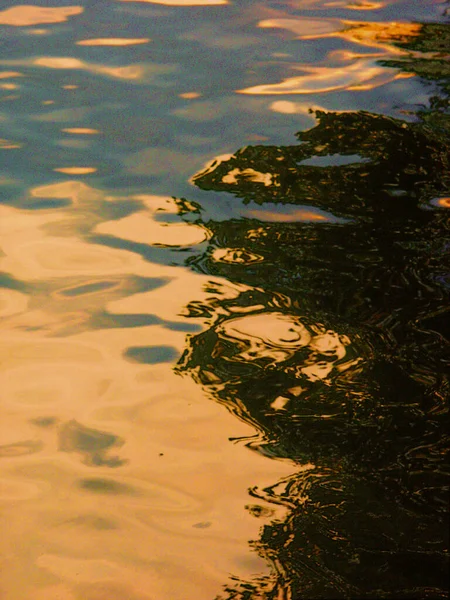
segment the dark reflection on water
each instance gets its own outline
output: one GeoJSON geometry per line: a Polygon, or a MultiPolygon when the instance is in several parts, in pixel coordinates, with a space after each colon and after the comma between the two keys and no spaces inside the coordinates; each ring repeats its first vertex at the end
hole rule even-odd
{"type": "MultiPolygon", "coordinates": [[[[297,134],[298,144],[290,146],[248,146],[193,177],[202,190],[232,193],[249,207],[242,218],[204,223],[213,234],[208,251],[189,262],[193,268],[248,286],[236,299],[220,299],[202,309],[214,316],[211,328],[193,337],[177,369],[188,372],[233,414],[255,426],[260,434],[244,442],[252,449],[269,457],[291,459],[309,467],[269,488],[250,490],[252,515],[259,516],[258,499],[288,507],[287,518],[264,526],[254,548],[272,565],[272,576],[246,582],[236,579],[220,597],[245,599],[262,598],[445,598],[448,587],[449,313],[449,223],[450,163],[447,56],[436,54],[450,47],[448,26],[428,24],[416,38],[401,37],[399,44],[417,52],[396,65],[442,84],[430,103],[409,122],[367,112],[317,112],[317,126],[297,134]],[[278,211],[279,204],[297,205],[298,210],[278,211]]],[[[192,315],[201,308],[194,303],[192,315]]]]}

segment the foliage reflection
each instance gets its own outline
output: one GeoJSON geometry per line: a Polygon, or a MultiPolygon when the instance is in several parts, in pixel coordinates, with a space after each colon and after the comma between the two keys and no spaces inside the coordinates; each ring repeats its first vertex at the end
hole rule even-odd
{"type": "Polygon", "coordinates": [[[192,339],[177,368],[193,377],[236,416],[254,425],[261,434],[245,442],[251,449],[277,459],[288,459],[302,466],[296,475],[264,490],[251,489],[252,503],[248,508],[257,518],[262,510],[258,498],[288,507],[286,519],[264,526],[254,548],[272,565],[272,576],[247,582],[236,580],[225,588],[224,599],[368,598],[444,598],[447,587],[447,524],[448,378],[448,231],[449,161],[448,72],[442,68],[442,38],[448,35],[448,26],[428,24],[414,37],[391,41],[413,51],[395,65],[441,84],[429,107],[420,109],[409,122],[365,112],[317,113],[317,126],[299,134],[296,146],[250,146],[214,163],[193,180],[203,190],[230,193],[250,205],[248,217],[226,221],[197,221],[213,233],[207,253],[190,261],[193,268],[245,285],[237,298],[190,304],[191,314],[210,314],[212,326],[192,339]],[[282,205],[296,205],[296,210],[281,211],[282,205]]]}

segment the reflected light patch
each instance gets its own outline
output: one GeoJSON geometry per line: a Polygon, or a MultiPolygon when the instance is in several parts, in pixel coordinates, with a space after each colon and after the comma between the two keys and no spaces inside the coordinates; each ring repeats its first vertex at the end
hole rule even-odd
{"type": "Polygon", "coordinates": [[[274,312],[265,312],[229,319],[215,328],[219,336],[234,340],[240,351],[233,356],[233,361],[251,361],[269,359],[274,362],[282,362],[291,357],[299,348],[307,346],[311,340],[311,335],[307,328],[295,317],[274,312]]]}
{"type": "MultiPolygon", "coordinates": [[[[270,364],[281,363],[292,358],[300,349],[305,348],[307,352],[294,368],[296,375],[312,382],[328,379],[333,372],[337,373],[348,369],[355,361],[350,359],[343,362],[347,354],[347,347],[351,343],[348,337],[331,330],[327,330],[319,324],[310,329],[303,324],[297,316],[275,312],[260,312],[226,320],[214,329],[220,338],[225,338],[235,346],[232,355],[225,359],[230,362],[247,362],[259,364],[265,368],[270,364]]],[[[277,410],[283,408],[285,403],[281,400],[271,407],[277,410]]],[[[297,396],[301,393],[302,387],[295,389],[297,396]]]]}
{"type": "MultiPolygon", "coordinates": [[[[259,27],[266,28],[279,28],[287,30],[295,34],[298,39],[317,39],[329,37],[338,37],[350,42],[381,50],[385,53],[400,55],[406,54],[404,50],[392,44],[396,42],[406,42],[412,37],[417,36],[422,28],[421,24],[413,23],[385,22],[362,22],[346,20],[320,19],[309,19],[300,17],[285,19],[270,19],[259,22],[259,27]]],[[[353,8],[358,8],[354,4],[353,8]]]]}
{"type": "Polygon", "coordinates": [[[344,8],[350,10],[376,10],[384,7],[387,4],[384,2],[375,2],[369,1],[361,0],[357,2],[338,1],[325,3],[327,4],[323,5],[330,8],[344,8]]]}
{"type": "MultiPolygon", "coordinates": [[[[129,80],[133,80],[140,79],[144,73],[143,67],[139,65],[133,65],[117,67],[108,67],[101,65],[90,64],[71,57],[43,57],[34,60],[33,63],[37,66],[55,69],[78,69],[110,76],[120,79],[129,80]]],[[[164,70],[164,67],[159,67],[159,70],[164,70]]],[[[155,69],[158,70],[158,65],[155,69]]]]}
{"type": "Polygon", "coordinates": [[[76,42],[77,45],[86,46],[123,46],[144,44],[149,42],[151,40],[148,38],[139,38],[133,39],[129,38],[99,38],[95,39],[91,39],[83,40],[76,42]]]}
{"type": "Polygon", "coordinates": [[[88,135],[94,135],[100,133],[98,130],[89,128],[65,128],[60,131],[73,134],[88,135]]]}
{"type": "Polygon", "coordinates": [[[275,112],[286,114],[304,114],[309,115],[313,120],[314,118],[313,113],[318,110],[323,111],[327,110],[321,106],[302,103],[289,101],[281,101],[276,101],[269,105],[269,109],[275,112]]]}
{"type": "Polygon", "coordinates": [[[442,208],[450,208],[450,197],[439,197],[432,200],[431,203],[434,206],[442,208]]]}
{"type": "Polygon", "coordinates": [[[343,26],[342,22],[337,20],[299,18],[294,19],[271,19],[258,22],[258,27],[263,28],[280,28],[288,30],[295,34],[299,39],[318,38],[323,36],[327,36],[332,33],[342,30],[343,26]]]}
{"type": "Polygon", "coordinates": [[[222,262],[230,264],[251,264],[263,261],[263,256],[250,252],[244,248],[217,248],[212,254],[212,258],[217,262],[222,262]]]}
{"type": "Polygon", "coordinates": [[[222,183],[231,184],[235,184],[239,183],[237,177],[244,178],[249,181],[256,183],[263,183],[266,187],[280,185],[272,180],[273,176],[271,173],[262,173],[249,168],[243,170],[236,168],[232,170],[222,178],[222,183]]]}
{"type": "Polygon", "coordinates": [[[0,138],[0,149],[6,150],[11,149],[17,149],[22,147],[22,145],[14,142],[10,140],[0,138]]]}
{"type": "Polygon", "coordinates": [[[298,207],[287,205],[266,204],[264,209],[255,208],[247,210],[241,214],[246,217],[253,218],[261,221],[270,222],[321,222],[336,223],[345,222],[344,220],[334,216],[330,213],[324,211],[313,207],[298,207]]]}
{"type": "Polygon", "coordinates": [[[162,196],[140,195],[135,198],[145,202],[147,210],[138,212],[119,220],[105,222],[98,225],[95,230],[97,233],[109,235],[139,243],[167,247],[188,247],[202,243],[210,237],[210,232],[203,226],[182,221],[169,223],[155,220],[155,214],[177,214],[179,209],[172,198],[162,196]]]}
{"type": "Polygon", "coordinates": [[[43,57],[37,59],[33,61],[36,66],[39,66],[56,69],[81,69],[86,67],[84,62],[75,58],[69,57],[43,57]]]}
{"type": "Polygon", "coordinates": [[[93,173],[97,171],[97,168],[89,167],[66,167],[62,168],[57,168],[53,169],[54,171],[72,175],[83,175],[93,173]]]}
{"type": "Polygon", "coordinates": [[[230,160],[234,155],[232,154],[223,154],[216,157],[211,161],[205,164],[204,168],[200,171],[192,176],[192,178],[188,181],[193,184],[197,178],[203,177],[213,172],[217,167],[220,163],[230,160]]]}
{"type": "Polygon", "coordinates": [[[289,78],[277,84],[261,85],[236,91],[237,93],[257,95],[309,94],[335,91],[341,89],[373,89],[397,79],[398,74],[396,70],[377,66],[373,60],[361,60],[347,66],[331,67],[304,67],[300,69],[308,74],[289,78]]]}
{"type": "Polygon", "coordinates": [[[330,220],[323,215],[307,210],[299,210],[289,214],[265,211],[248,211],[248,216],[264,221],[275,222],[287,222],[310,221],[322,221],[329,222],[330,220]]]}
{"type": "Polygon", "coordinates": [[[284,397],[282,396],[278,396],[269,406],[275,410],[285,410],[286,405],[289,403],[289,398],[284,397]]]}
{"type": "Polygon", "coordinates": [[[51,8],[41,7],[30,5],[21,5],[9,8],[0,12],[0,24],[4,25],[19,26],[26,26],[50,23],[60,23],[68,20],[68,17],[82,13],[84,9],[80,6],[55,7],[51,8]]]}
{"type": "Polygon", "coordinates": [[[29,35],[45,35],[49,33],[50,31],[49,29],[45,29],[41,28],[43,29],[30,29],[26,30],[26,33],[29,35]]]}
{"type": "Polygon", "coordinates": [[[198,6],[221,5],[228,4],[228,0],[119,0],[125,2],[142,2],[152,4],[161,4],[171,6],[198,6]]]}
{"type": "Polygon", "coordinates": [[[348,41],[367,46],[381,49],[392,54],[402,55],[405,54],[405,50],[393,45],[393,42],[408,42],[414,37],[418,36],[422,28],[422,24],[414,23],[382,22],[377,23],[373,22],[357,22],[347,21],[348,29],[342,32],[341,36],[348,41]]]}
{"type": "Polygon", "coordinates": [[[95,189],[82,182],[74,180],[61,182],[37,187],[30,189],[31,197],[43,198],[70,199],[72,203],[77,204],[82,202],[86,203],[90,201],[94,202],[99,200],[101,196],[95,189]]]}
{"type": "Polygon", "coordinates": [[[187,92],[179,94],[179,97],[185,99],[195,99],[201,97],[201,94],[197,92],[187,92]]]}
{"type": "Polygon", "coordinates": [[[2,71],[4,72],[0,72],[0,79],[3,79],[17,77],[22,77],[23,75],[22,73],[13,71],[2,71]]]}

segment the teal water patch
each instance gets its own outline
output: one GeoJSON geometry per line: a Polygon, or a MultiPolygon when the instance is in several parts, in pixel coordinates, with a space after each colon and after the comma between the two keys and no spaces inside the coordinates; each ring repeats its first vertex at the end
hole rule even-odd
{"type": "Polygon", "coordinates": [[[175,361],[179,357],[179,353],[175,348],[168,346],[143,346],[141,347],[134,347],[128,348],[124,354],[127,359],[144,364],[157,364],[171,362],[175,361]]]}

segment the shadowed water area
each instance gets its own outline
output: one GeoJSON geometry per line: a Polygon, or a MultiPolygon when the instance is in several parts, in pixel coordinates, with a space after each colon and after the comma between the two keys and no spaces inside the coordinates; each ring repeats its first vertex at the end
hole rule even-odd
{"type": "Polygon", "coordinates": [[[0,314],[2,333],[0,380],[0,600],[183,600],[444,599],[448,597],[450,255],[450,5],[437,0],[297,0],[293,2],[205,0],[106,0],[23,4],[0,2],[0,314]]]}

